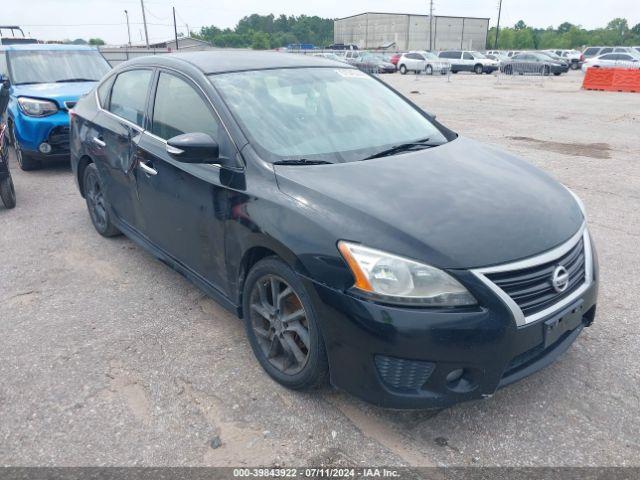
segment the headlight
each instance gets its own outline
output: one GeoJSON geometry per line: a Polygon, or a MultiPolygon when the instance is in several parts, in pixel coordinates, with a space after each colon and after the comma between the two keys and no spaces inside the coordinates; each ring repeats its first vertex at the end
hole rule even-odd
{"type": "Polygon", "coordinates": [[[57,105],[51,101],[26,97],[19,97],[18,102],[21,109],[27,116],[42,117],[54,114],[58,111],[57,105]]]}
{"type": "Polygon", "coordinates": [[[340,241],[337,246],[349,266],[356,280],[354,287],[365,295],[384,302],[422,306],[462,306],[477,305],[476,300],[465,287],[447,273],[437,268],[357,244],[340,241]]]}

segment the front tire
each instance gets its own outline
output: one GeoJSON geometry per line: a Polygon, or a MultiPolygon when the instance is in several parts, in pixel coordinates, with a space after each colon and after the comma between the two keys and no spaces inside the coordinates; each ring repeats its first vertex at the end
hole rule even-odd
{"type": "Polygon", "coordinates": [[[17,161],[20,167],[24,171],[30,171],[39,169],[42,166],[40,161],[34,159],[28,154],[23,151],[20,144],[15,131],[15,125],[12,128],[12,136],[14,149],[17,161]]]}
{"type": "Polygon", "coordinates": [[[425,74],[428,75],[433,75],[433,69],[432,65],[427,65],[425,68],[425,74]]]}
{"type": "Polygon", "coordinates": [[[482,65],[480,64],[476,64],[474,68],[474,72],[479,75],[481,75],[482,74],[484,69],[482,65]]]}
{"type": "Polygon", "coordinates": [[[243,291],[243,314],[246,332],[254,354],[265,371],[276,381],[286,387],[297,390],[308,390],[324,385],[328,374],[328,363],[324,344],[310,296],[299,277],[290,267],[277,257],[269,257],[258,262],[248,274],[243,291]]]}
{"type": "Polygon", "coordinates": [[[406,65],[402,64],[399,69],[399,70],[402,75],[406,75],[407,71],[406,65]]]}
{"type": "Polygon", "coordinates": [[[85,169],[83,177],[83,190],[88,210],[93,224],[96,230],[101,235],[105,237],[112,237],[121,233],[112,222],[108,207],[107,201],[99,174],[95,164],[91,163],[85,169]]]}

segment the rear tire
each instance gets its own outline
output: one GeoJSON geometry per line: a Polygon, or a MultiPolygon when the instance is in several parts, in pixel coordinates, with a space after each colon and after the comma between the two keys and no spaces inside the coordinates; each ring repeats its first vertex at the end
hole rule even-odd
{"type": "Polygon", "coordinates": [[[13,209],[16,205],[16,198],[14,186],[11,176],[8,176],[0,181],[0,197],[4,204],[7,209],[13,209]]]}
{"type": "Polygon", "coordinates": [[[425,68],[425,74],[428,75],[433,75],[433,69],[432,65],[427,65],[425,68]]]}
{"type": "Polygon", "coordinates": [[[107,200],[104,192],[103,185],[100,179],[98,171],[94,163],[90,163],[85,169],[83,177],[83,190],[88,210],[93,224],[96,230],[101,235],[105,237],[112,237],[120,234],[119,230],[112,222],[107,200]]]}
{"type": "Polygon", "coordinates": [[[254,354],[265,371],[276,381],[286,387],[297,390],[308,390],[325,385],[328,374],[328,362],[324,344],[310,296],[297,274],[285,263],[277,257],[268,257],[258,262],[249,272],[243,290],[243,314],[246,332],[254,354]]]}
{"type": "Polygon", "coordinates": [[[580,67],[578,63],[579,62],[571,62],[570,65],[570,69],[574,70],[578,70],[580,67]]]}

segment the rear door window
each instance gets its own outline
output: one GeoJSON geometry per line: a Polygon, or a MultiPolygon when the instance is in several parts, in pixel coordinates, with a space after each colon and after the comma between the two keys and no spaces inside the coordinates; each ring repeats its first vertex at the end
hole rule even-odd
{"type": "Polygon", "coordinates": [[[584,52],[584,55],[595,55],[598,51],[599,49],[595,47],[589,47],[591,48],[587,48],[584,52]]]}
{"type": "Polygon", "coordinates": [[[126,71],[118,75],[113,85],[109,106],[109,111],[116,115],[144,128],[144,123],[146,103],[149,86],[153,71],[148,69],[133,70],[126,71]]]}
{"type": "Polygon", "coordinates": [[[474,59],[473,55],[467,52],[464,52],[463,57],[464,60],[472,60],[474,59]]]}
{"type": "Polygon", "coordinates": [[[609,53],[613,51],[613,48],[603,48],[600,53],[600,54],[604,54],[609,53]]]}

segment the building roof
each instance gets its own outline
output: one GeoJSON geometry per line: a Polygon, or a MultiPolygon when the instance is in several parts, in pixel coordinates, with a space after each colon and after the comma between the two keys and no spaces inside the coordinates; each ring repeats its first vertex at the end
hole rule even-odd
{"type": "MultiPolygon", "coordinates": [[[[409,16],[426,17],[430,16],[426,14],[402,13],[392,12],[361,12],[363,13],[356,14],[349,16],[336,19],[337,20],[343,20],[369,14],[386,15],[409,16]]],[[[434,18],[460,18],[481,20],[485,20],[489,21],[491,19],[488,17],[479,17],[461,16],[439,15],[433,15],[434,18]]]]}
{"type": "MultiPolygon", "coordinates": [[[[205,46],[211,46],[211,44],[207,41],[189,36],[178,37],[178,44],[188,41],[192,42],[199,43],[205,46]]],[[[175,44],[176,42],[175,37],[160,42],[156,42],[150,43],[150,48],[160,48],[165,47],[169,44],[175,44]]]]}
{"type": "Polygon", "coordinates": [[[125,62],[126,65],[139,64],[160,64],[169,66],[182,62],[186,62],[194,66],[206,74],[255,70],[289,68],[320,67],[349,68],[356,68],[347,64],[319,57],[314,57],[303,55],[277,52],[243,51],[200,51],[198,52],[182,52],[142,57],[125,62]]]}

